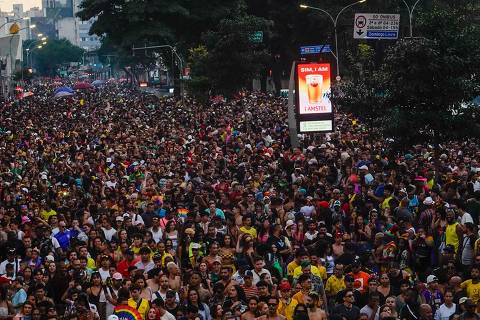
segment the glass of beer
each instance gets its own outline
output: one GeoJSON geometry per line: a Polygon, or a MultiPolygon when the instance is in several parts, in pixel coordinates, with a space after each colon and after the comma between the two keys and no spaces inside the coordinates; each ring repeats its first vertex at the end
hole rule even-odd
{"type": "Polygon", "coordinates": [[[322,100],[322,92],[323,76],[321,75],[316,74],[312,74],[310,75],[306,75],[306,82],[308,90],[308,94],[309,104],[317,104],[321,102],[322,100]]]}

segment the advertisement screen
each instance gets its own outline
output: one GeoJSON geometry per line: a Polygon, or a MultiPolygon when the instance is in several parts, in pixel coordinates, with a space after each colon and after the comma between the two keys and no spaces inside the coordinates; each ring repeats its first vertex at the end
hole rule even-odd
{"type": "Polygon", "coordinates": [[[332,112],[332,107],[330,99],[331,88],[330,69],[330,64],[326,63],[315,63],[311,64],[297,64],[298,86],[298,95],[299,93],[298,102],[299,103],[298,110],[300,115],[315,114],[323,114],[332,112]]]}

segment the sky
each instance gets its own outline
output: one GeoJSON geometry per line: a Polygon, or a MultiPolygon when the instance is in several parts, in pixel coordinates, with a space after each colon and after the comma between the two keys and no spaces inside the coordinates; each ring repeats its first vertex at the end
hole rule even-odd
{"type": "Polygon", "coordinates": [[[37,7],[41,7],[42,0],[0,0],[0,10],[10,12],[12,9],[12,5],[18,3],[20,3],[24,5],[24,11],[28,10],[29,8],[37,6],[37,7]]]}

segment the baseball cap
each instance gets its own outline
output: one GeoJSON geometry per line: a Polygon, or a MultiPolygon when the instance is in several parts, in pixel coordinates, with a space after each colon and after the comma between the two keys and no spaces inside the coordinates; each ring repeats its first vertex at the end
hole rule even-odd
{"type": "Polygon", "coordinates": [[[434,275],[429,275],[427,278],[427,284],[433,283],[434,282],[438,282],[438,278],[434,275]]]}
{"type": "Polygon", "coordinates": [[[295,224],[293,220],[287,220],[285,228],[285,230],[290,227],[294,225],[295,224]]]}
{"type": "Polygon", "coordinates": [[[245,270],[244,277],[253,277],[253,272],[251,270],[247,270],[246,272],[245,270]]]}
{"type": "Polygon", "coordinates": [[[201,247],[201,245],[197,243],[192,243],[191,248],[194,249],[200,249],[201,247]]]}
{"type": "Polygon", "coordinates": [[[461,304],[465,303],[468,299],[467,297],[461,297],[459,300],[459,304],[461,304]]]}
{"type": "Polygon", "coordinates": [[[123,280],[123,276],[118,272],[115,272],[112,276],[113,279],[116,280],[123,280]]]}
{"type": "Polygon", "coordinates": [[[134,255],[134,254],[133,250],[129,249],[128,248],[125,252],[126,255],[134,255]]]}
{"type": "Polygon", "coordinates": [[[124,220],[125,219],[121,216],[117,216],[116,218],[116,222],[117,221],[123,222],[124,220]]]}

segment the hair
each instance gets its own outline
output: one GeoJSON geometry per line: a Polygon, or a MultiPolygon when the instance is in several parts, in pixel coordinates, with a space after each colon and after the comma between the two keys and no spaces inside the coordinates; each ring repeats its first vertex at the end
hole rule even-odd
{"type": "Polygon", "coordinates": [[[301,274],[299,277],[297,282],[301,284],[309,279],[310,279],[310,275],[308,274],[301,274]]]}

